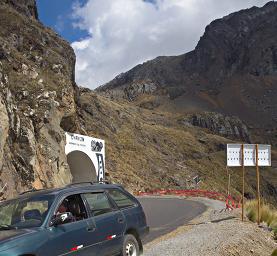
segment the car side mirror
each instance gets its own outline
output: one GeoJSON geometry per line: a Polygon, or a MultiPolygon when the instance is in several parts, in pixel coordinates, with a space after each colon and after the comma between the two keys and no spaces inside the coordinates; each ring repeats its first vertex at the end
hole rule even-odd
{"type": "Polygon", "coordinates": [[[54,217],[53,218],[50,223],[50,226],[57,226],[63,224],[72,222],[74,219],[74,218],[71,212],[66,212],[59,214],[54,217]]]}

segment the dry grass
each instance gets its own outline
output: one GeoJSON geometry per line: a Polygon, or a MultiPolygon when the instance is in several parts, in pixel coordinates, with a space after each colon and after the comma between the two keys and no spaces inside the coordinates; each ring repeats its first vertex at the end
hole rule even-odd
{"type": "MultiPolygon", "coordinates": [[[[227,192],[228,176],[226,170],[226,153],[224,147],[227,143],[233,143],[233,141],[208,132],[200,128],[187,126],[180,124],[183,115],[144,109],[122,102],[111,101],[93,93],[81,93],[79,103],[82,108],[82,116],[85,129],[91,137],[102,137],[106,142],[106,167],[109,172],[112,182],[121,183],[130,191],[159,189],[163,188],[180,189],[188,189],[193,188],[192,176],[199,175],[201,179],[200,188],[225,193],[227,192]],[[86,112],[86,106],[90,106],[86,112]]],[[[231,178],[231,195],[240,199],[242,183],[240,168],[230,168],[231,178]]],[[[247,170],[246,191],[252,195],[255,195],[254,187],[256,183],[255,171],[247,170]]],[[[266,192],[267,199],[274,202],[274,196],[266,192]]],[[[264,181],[261,185],[261,190],[266,191],[264,181]]],[[[269,175],[267,180],[272,180],[269,175]]]]}
{"type": "MultiPolygon", "coordinates": [[[[269,227],[273,229],[275,235],[275,239],[277,239],[277,211],[268,205],[266,204],[262,204],[261,207],[261,220],[259,221],[264,222],[269,226],[269,227]]],[[[251,200],[246,203],[246,212],[247,216],[251,221],[256,222],[257,220],[257,201],[255,200],[251,200]]]]}

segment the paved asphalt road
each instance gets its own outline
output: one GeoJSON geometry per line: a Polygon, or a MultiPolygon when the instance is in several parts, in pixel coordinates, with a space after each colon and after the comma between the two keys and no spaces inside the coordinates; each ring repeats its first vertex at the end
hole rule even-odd
{"type": "Polygon", "coordinates": [[[206,210],[206,206],[202,203],[188,200],[184,199],[174,198],[140,197],[138,198],[142,205],[146,214],[147,222],[150,228],[150,232],[148,236],[142,241],[145,243],[149,242],[160,236],[173,231],[179,227],[183,225],[202,213],[206,210]]]}

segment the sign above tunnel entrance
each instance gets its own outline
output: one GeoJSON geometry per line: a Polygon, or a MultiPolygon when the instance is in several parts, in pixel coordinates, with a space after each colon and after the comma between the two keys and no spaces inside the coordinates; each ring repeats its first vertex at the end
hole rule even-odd
{"type": "Polygon", "coordinates": [[[73,133],[66,133],[66,140],[65,153],[67,156],[68,163],[73,177],[73,182],[84,182],[92,180],[93,181],[103,181],[105,177],[105,141],[100,139],[73,133]]]}

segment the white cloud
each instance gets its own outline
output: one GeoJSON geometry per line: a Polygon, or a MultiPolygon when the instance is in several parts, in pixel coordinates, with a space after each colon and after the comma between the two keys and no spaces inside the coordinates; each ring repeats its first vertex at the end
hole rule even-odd
{"type": "Polygon", "coordinates": [[[74,17],[78,18],[78,23],[73,25],[89,31],[90,37],[80,41],[72,43],[74,49],[77,57],[76,68],[76,79],[78,84],[84,86],[94,89],[96,87],[109,81],[120,73],[128,70],[138,64],[158,56],[165,55],[178,55],[192,50],[196,45],[205,28],[211,21],[243,8],[248,8],[254,5],[261,6],[265,4],[268,0],[173,0],[156,0],[154,4],[148,1],[138,0],[89,0],[85,6],[74,5],[73,12],[74,17]]]}

